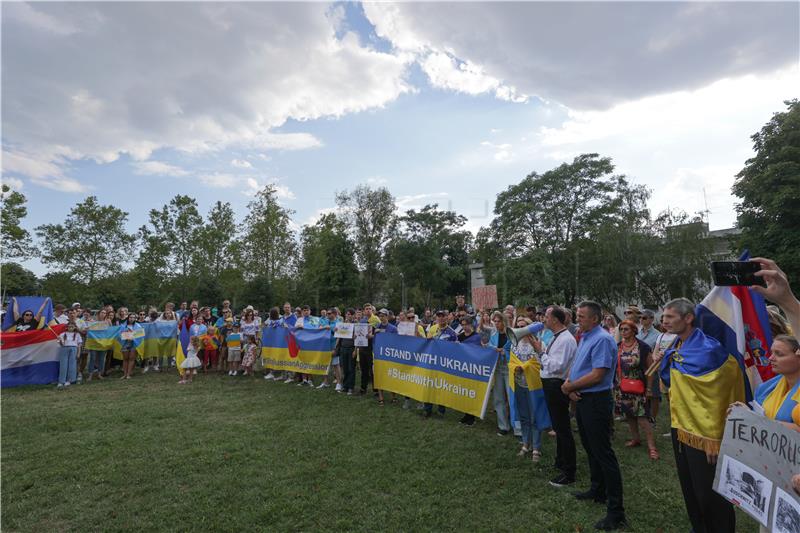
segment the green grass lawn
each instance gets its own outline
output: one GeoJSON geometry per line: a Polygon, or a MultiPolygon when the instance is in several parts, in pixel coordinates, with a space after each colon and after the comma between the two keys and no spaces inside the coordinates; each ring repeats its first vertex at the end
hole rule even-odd
{"type": "MultiPolygon", "coordinates": [[[[457,424],[460,415],[452,411],[425,421],[418,411],[405,411],[397,404],[378,405],[371,397],[347,397],[334,392],[226,375],[199,376],[191,386],[178,386],[176,374],[140,374],[126,383],[113,378],[60,391],[51,386],[3,390],[2,398],[2,531],[218,530],[311,531],[593,531],[593,524],[604,516],[604,506],[576,501],[567,489],[552,488],[547,482],[553,475],[554,439],[544,435],[544,459],[538,464],[516,457],[517,439],[496,436],[493,413],[470,429],[457,424]]],[[[647,457],[646,448],[624,449],[628,428],[619,423],[615,443],[623,474],[626,511],[633,531],[689,531],[668,438],[658,437],[662,459],[654,464],[647,457]]],[[[585,455],[578,444],[579,490],[589,486],[585,455]]],[[[739,513],[739,531],[756,531],[755,522],[739,513]]]]}

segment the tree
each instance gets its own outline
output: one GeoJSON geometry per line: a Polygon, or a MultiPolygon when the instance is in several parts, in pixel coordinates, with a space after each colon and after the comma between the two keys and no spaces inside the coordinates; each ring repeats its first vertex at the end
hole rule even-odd
{"type": "Polygon", "coordinates": [[[11,190],[8,185],[3,184],[0,196],[0,229],[2,233],[2,259],[27,259],[37,251],[33,246],[29,232],[20,226],[22,220],[27,216],[26,199],[22,193],[11,190]]]}
{"type": "Polygon", "coordinates": [[[44,264],[56,265],[77,279],[91,285],[98,276],[118,273],[133,254],[135,237],[126,232],[127,213],[111,205],[105,206],[99,204],[95,196],[90,196],[82,203],[78,203],[70,212],[63,224],[49,224],[38,226],[35,231],[41,241],[42,255],[41,259],[44,264]]]}
{"type": "Polygon", "coordinates": [[[356,259],[363,276],[362,295],[365,299],[372,301],[378,295],[382,279],[386,247],[391,237],[396,220],[394,198],[385,186],[375,189],[361,185],[349,192],[345,191],[336,194],[336,202],[341,211],[355,245],[356,259]]]}
{"type": "Polygon", "coordinates": [[[748,248],[754,256],[768,257],[775,260],[794,283],[800,278],[800,170],[800,100],[786,101],[787,111],[775,113],[770,121],[757,133],[752,136],[755,156],[747,160],[744,167],[737,175],[731,191],[742,200],[736,207],[738,215],[738,225],[742,231],[737,243],[742,249],[748,248]]]}
{"type": "Polygon", "coordinates": [[[197,233],[198,245],[194,251],[195,256],[192,262],[195,271],[205,276],[211,275],[215,276],[225,268],[239,265],[240,243],[237,237],[237,228],[233,210],[230,204],[217,201],[212,207],[208,215],[206,224],[199,227],[197,233]]]}
{"type": "Polygon", "coordinates": [[[472,233],[462,229],[467,219],[463,216],[451,211],[439,210],[437,204],[423,206],[421,210],[408,210],[405,215],[398,219],[399,229],[393,237],[387,249],[387,271],[390,275],[392,289],[394,294],[399,294],[401,274],[407,290],[421,298],[425,306],[444,304],[446,299],[457,293],[466,294],[468,287],[468,270],[469,256],[472,245],[472,233]]]}
{"type": "Polygon", "coordinates": [[[0,279],[1,289],[3,297],[7,295],[17,296],[32,295],[39,294],[40,289],[38,280],[34,273],[13,262],[3,262],[0,266],[0,279]]]}
{"type": "Polygon", "coordinates": [[[305,226],[301,234],[300,288],[305,289],[298,295],[307,301],[314,302],[315,306],[339,304],[351,304],[357,295],[359,279],[354,257],[355,251],[353,243],[348,236],[345,223],[334,214],[324,214],[314,225],[305,226]]]}
{"type": "Polygon", "coordinates": [[[290,275],[295,269],[294,259],[296,255],[297,247],[294,233],[291,228],[291,217],[295,212],[278,204],[276,187],[270,183],[256,194],[255,198],[248,204],[249,212],[245,225],[242,253],[245,264],[243,270],[249,278],[262,276],[270,283],[278,277],[290,275]]]}

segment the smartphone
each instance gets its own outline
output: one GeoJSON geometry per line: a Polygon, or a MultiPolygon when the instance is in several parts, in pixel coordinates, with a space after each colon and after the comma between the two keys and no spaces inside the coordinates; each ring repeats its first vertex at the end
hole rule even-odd
{"type": "Polygon", "coordinates": [[[755,273],[761,270],[761,263],[746,261],[713,261],[711,265],[713,279],[715,286],[751,286],[758,285],[766,288],[766,284],[762,278],[755,276],[755,273]]]}

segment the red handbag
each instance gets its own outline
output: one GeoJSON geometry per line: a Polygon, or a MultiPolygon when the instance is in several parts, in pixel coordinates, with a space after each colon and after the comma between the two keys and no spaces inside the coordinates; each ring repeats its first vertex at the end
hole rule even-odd
{"type": "Polygon", "coordinates": [[[626,394],[637,395],[645,395],[645,384],[642,380],[623,377],[621,370],[621,353],[618,352],[618,363],[619,387],[621,392],[626,394]]]}

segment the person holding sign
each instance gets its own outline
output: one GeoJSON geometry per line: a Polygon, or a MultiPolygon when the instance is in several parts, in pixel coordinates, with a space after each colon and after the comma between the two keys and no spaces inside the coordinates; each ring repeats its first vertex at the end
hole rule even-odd
{"type": "MultiPolygon", "coordinates": [[[[430,327],[427,335],[429,339],[435,339],[450,342],[457,342],[458,336],[454,330],[448,324],[448,319],[446,311],[439,309],[436,313],[436,318],[437,322],[430,327]]],[[[425,402],[423,415],[426,419],[431,417],[434,404],[425,402]]],[[[438,410],[439,414],[444,415],[446,411],[444,405],[439,405],[438,410]]]]}
{"type": "Polygon", "coordinates": [[[346,392],[347,396],[352,396],[355,385],[355,348],[353,334],[353,327],[355,320],[355,312],[353,308],[348,308],[345,313],[345,323],[350,327],[344,327],[340,324],[335,335],[336,336],[335,353],[339,360],[342,370],[342,388],[340,392],[346,392]]]}
{"type": "Polygon", "coordinates": [[[695,305],[684,297],[667,302],[662,317],[667,330],[677,336],[671,347],[666,350],[661,365],[661,378],[669,388],[673,448],[681,487],[689,519],[695,533],[735,532],[735,516],[733,505],[712,489],[721,441],[723,435],[727,408],[732,403],[746,400],[746,380],[743,361],[735,355],[727,352],[716,339],[707,336],[693,325],[695,320],[695,305]]]}

